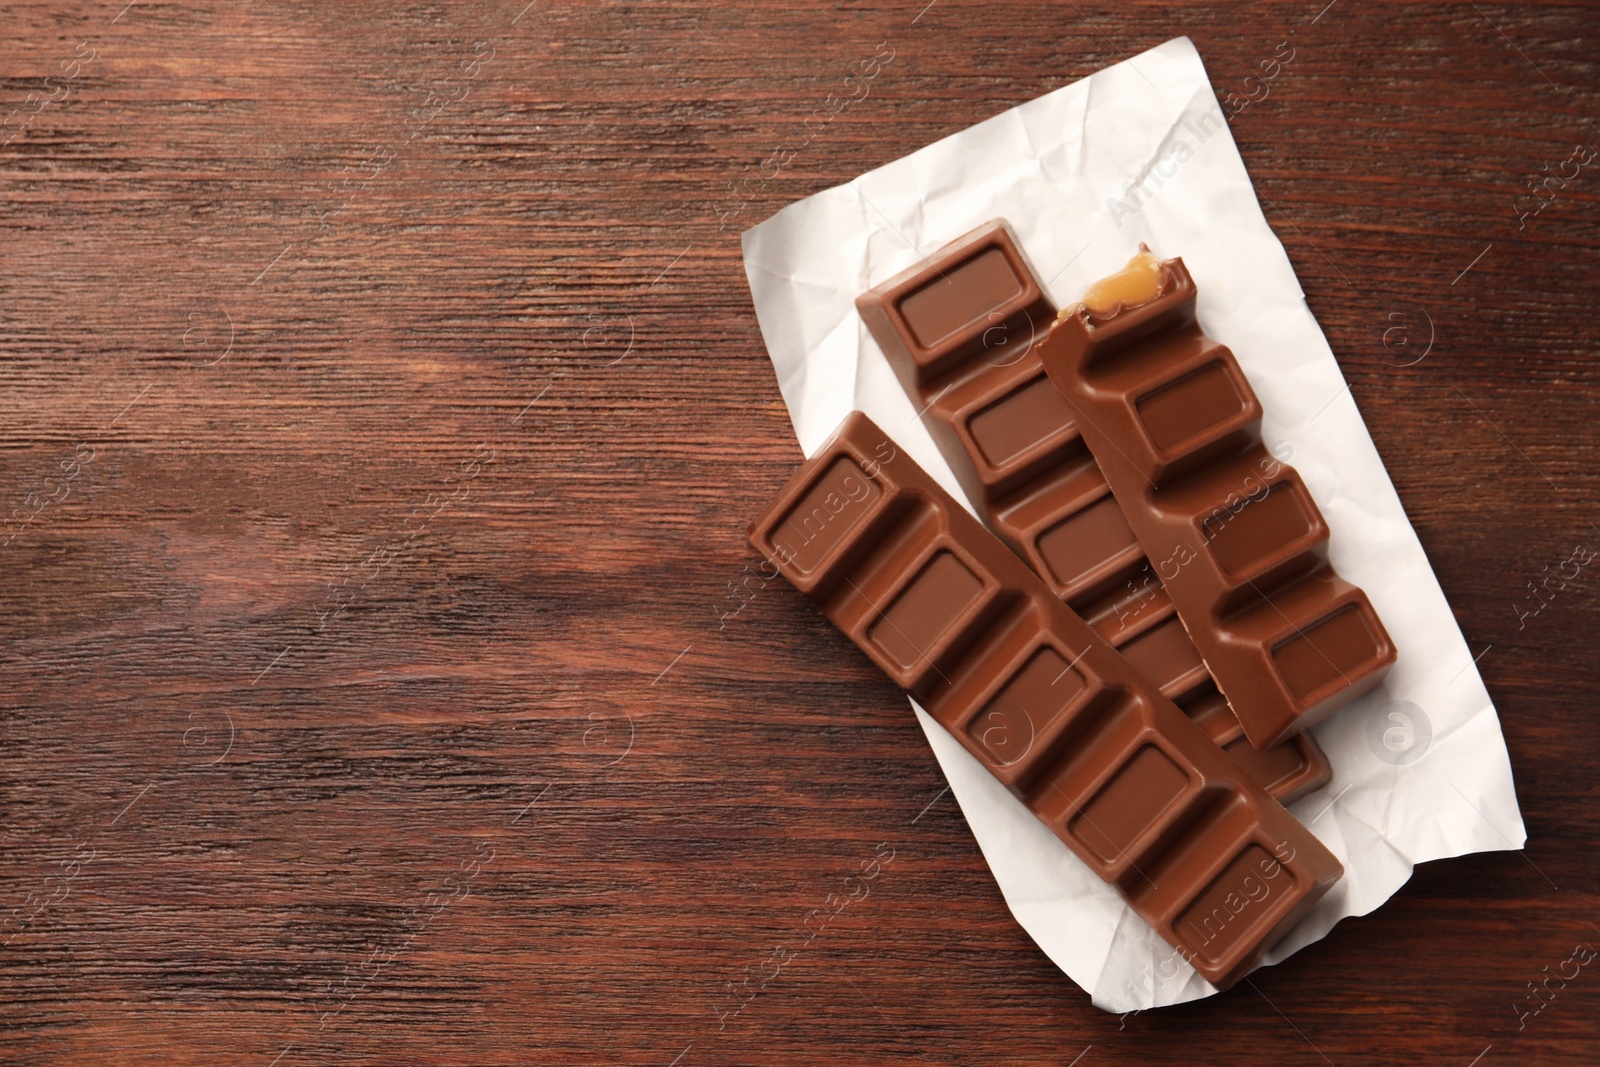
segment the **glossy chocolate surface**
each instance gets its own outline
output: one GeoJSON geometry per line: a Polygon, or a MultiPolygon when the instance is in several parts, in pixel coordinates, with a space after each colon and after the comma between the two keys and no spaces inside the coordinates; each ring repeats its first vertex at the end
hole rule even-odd
{"type": "Polygon", "coordinates": [[[1135,535],[1149,549],[1170,552],[1162,577],[1178,615],[1254,746],[1265,748],[1293,736],[1377,685],[1395,660],[1395,648],[1363,591],[1336,575],[1327,561],[1328,527],[1297,472],[1271,454],[1260,440],[1261,405],[1229,348],[1204,334],[1195,320],[1196,287],[1180,259],[1160,263],[1158,293],[1150,300],[1096,312],[1081,304],[1067,309],[1035,348],[1048,376],[1066,398],[1135,535]]]}
{"type": "Polygon", "coordinates": [[[855,412],[799,471],[752,527],[751,541],[889,676],[924,708],[1209,980],[1222,988],[1241,977],[1342,875],[1337,859],[1146,678],[861,413],[855,412]]]}
{"type": "MultiPolygon", "coordinates": [[[[1057,314],[1005,223],[997,220],[980,227],[857,299],[858,309],[982,519],[1070,605],[1185,711],[1216,704],[1218,690],[1156,573],[1177,567],[1169,552],[1148,558],[1077,428],[1071,407],[1045,373],[1036,350],[1057,314]],[[931,292],[944,295],[937,315],[922,295],[931,292]],[[1013,271],[1009,281],[995,275],[1013,271]],[[958,319],[966,328],[949,328],[958,319]]],[[[1331,765],[1308,734],[1246,769],[1268,776],[1257,780],[1285,803],[1322,787],[1331,779],[1331,765]]],[[[1241,731],[1225,705],[1222,713],[1199,717],[1219,745],[1236,741],[1241,731]]],[[[1114,294],[1140,290],[1125,282],[1105,288],[1114,294]]],[[[1179,425],[1187,413],[1176,407],[1170,414],[1179,425]]]]}

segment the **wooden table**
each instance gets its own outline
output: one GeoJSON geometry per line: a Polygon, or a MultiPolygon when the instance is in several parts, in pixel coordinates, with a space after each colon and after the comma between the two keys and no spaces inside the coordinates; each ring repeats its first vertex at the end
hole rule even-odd
{"type": "Polygon", "coordinates": [[[1528,984],[1564,970],[1576,944],[1600,945],[1594,575],[1529,593],[1581,545],[1600,547],[1595,463],[1597,214],[1600,19],[1593,4],[1016,4],[913,0],[889,5],[494,4],[112,3],[6,4],[0,72],[0,356],[5,536],[0,701],[0,1061],[21,1064],[1193,1064],[1594,1063],[1600,1056],[1600,963],[1532,1001],[1528,984]],[[800,459],[751,310],[737,235],[781,206],[1185,32],[1237,106],[1232,131],[1499,705],[1529,832],[1528,848],[1427,865],[1379,911],[1217,1000],[1119,1020],[1092,1007],[1012,920],[902,698],[789,587],[759,580],[743,528],[800,459]],[[824,124],[803,125],[873,55],[871,91],[824,124]],[[877,860],[870,894],[807,930],[812,909],[836,907],[844,877],[877,860]]]}

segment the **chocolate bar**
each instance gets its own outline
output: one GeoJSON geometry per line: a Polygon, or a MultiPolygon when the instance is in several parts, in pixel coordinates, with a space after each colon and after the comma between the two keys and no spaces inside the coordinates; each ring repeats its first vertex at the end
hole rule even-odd
{"type": "MultiPolygon", "coordinates": [[[[1241,727],[1219,692],[1156,573],[1176,566],[1164,556],[1153,565],[1125,520],[1103,474],[1079,433],[1070,407],[1046,375],[1035,349],[1057,314],[1004,221],[993,220],[857,299],[858,309],[984,523],[1025,560],[1052,589],[1224,746],[1241,754],[1241,727]]],[[[1262,753],[1242,753],[1249,773],[1284,804],[1320,788],[1331,779],[1331,767],[1315,740],[1304,734],[1262,753]]]]}
{"type": "Polygon", "coordinates": [[[1050,379],[1064,395],[1132,530],[1148,550],[1173,562],[1161,577],[1182,622],[1254,746],[1265,748],[1303,730],[1378,685],[1396,659],[1396,650],[1364,591],[1336,575],[1326,559],[1329,529],[1298,473],[1268,452],[1260,436],[1261,405],[1229,348],[1203,334],[1196,320],[1196,286],[1180,258],[1162,262],[1143,251],[1125,269],[1091,288],[1083,302],[1065,309],[1034,348],[1050,379]]]}
{"type": "Polygon", "coordinates": [[[1313,835],[1249,778],[1196,725],[859,411],[854,412],[799,471],[751,528],[751,541],[893,680],[919,703],[1208,980],[1221,989],[1240,978],[1342,875],[1341,865],[1313,835]]]}

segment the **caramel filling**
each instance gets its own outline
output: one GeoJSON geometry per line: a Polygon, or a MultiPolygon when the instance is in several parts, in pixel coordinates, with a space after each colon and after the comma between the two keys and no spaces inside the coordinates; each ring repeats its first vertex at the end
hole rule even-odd
{"type": "Polygon", "coordinates": [[[1145,249],[1133,256],[1123,269],[1092,284],[1084,295],[1082,303],[1092,313],[1101,315],[1112,312],[1119,306],[1129,307],[1147,303],[1160,294],[1160,259],[1145,249]]]}

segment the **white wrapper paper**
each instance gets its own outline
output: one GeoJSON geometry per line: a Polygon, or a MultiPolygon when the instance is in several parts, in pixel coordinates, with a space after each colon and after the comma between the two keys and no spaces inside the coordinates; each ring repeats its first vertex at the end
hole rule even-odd
{"type": "MultiPolygon", "coordinates": [[[[966,499],[854,308],[854,298],[988,219],[1006,218],[1058,306],[1075,301],[1092,281],[1120,267],[1142,241],[1161,257],[1182,256],[1199,287],[1198,315],[1206,332],[1231,347],[1263,403],[1266,442],[1299,470],[1333,531],[1330,554],[1337,571],[1366,590],[1399,649],[1398,662],[1379,691],[1337,713],[1314,730],[1335,768],[1332,785],[1291,808],[1346,865],[1343,881],[1268,955],[1272,964],[1324,937],[1341,918],[1367,914],[1399,889],[1418,862],[1489,850],[1521,848],[1525,835],[1498,718],[1469,651],[1281,245],[1269,228],[1193,43],[1181,37],[946,138],[868,174],[790,206],[744,234],[744,257],[757,315],[800,445],[809,456],[852,409],[862,409],[960,500],[966,499]]],[[[1106,1011],[1125,1012],[1197,999],[1216,992],[943,729],[917,707],[915,712],[1013,914],[1046,954],[1106,1011]]]]}

